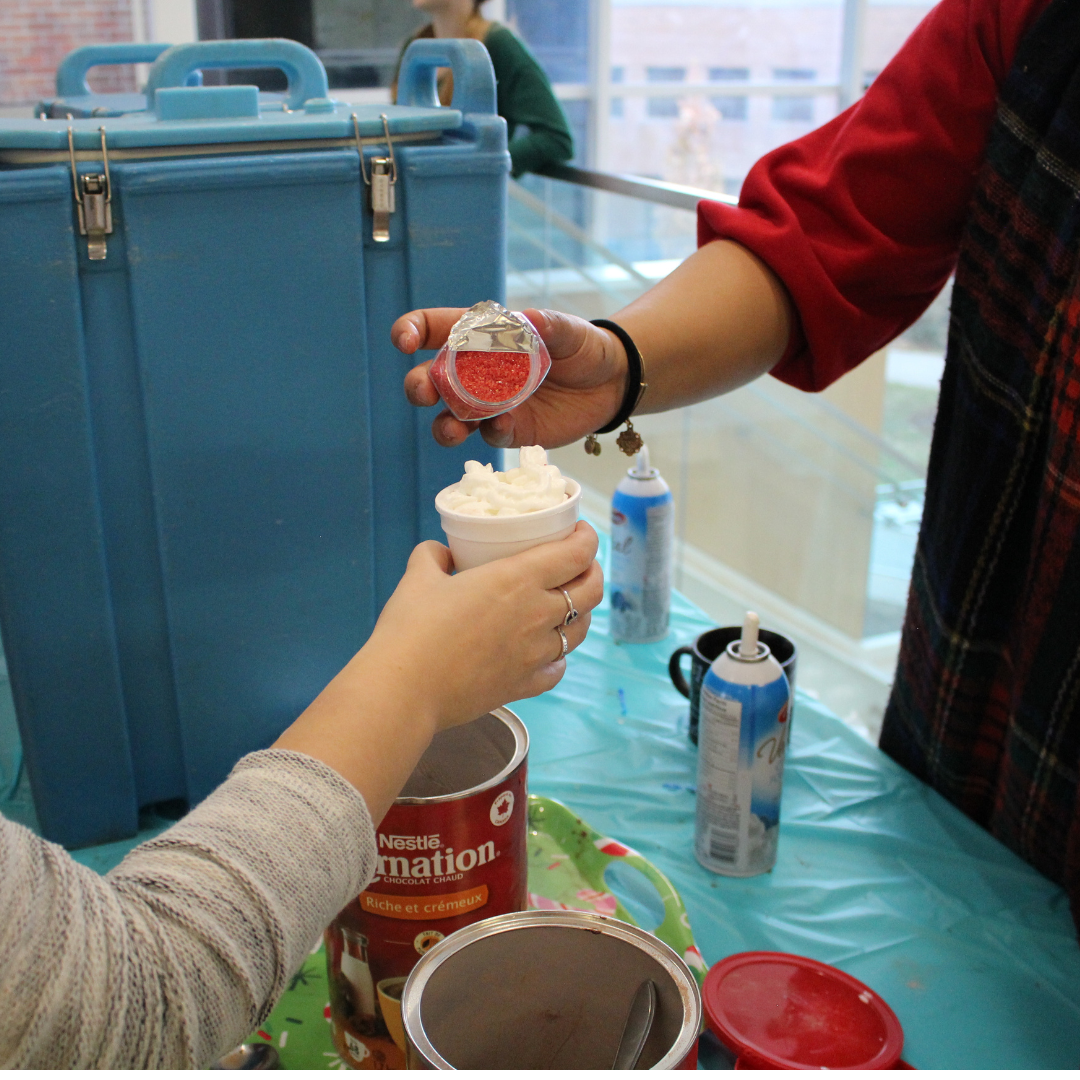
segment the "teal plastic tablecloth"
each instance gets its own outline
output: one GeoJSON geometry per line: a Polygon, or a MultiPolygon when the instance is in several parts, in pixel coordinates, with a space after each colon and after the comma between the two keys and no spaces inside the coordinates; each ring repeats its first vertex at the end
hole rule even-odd
{"type": "Polygon", "coordinates": [[[720,878],[698,866],[692,854],[697,752],[686,739],[687,702],[672,688],[666,671],[668,655],[711,624],[690,602],[675,597],[670,638],[655,645],[616,646],[607,634],[606,610],[598,609],[587,641],[572,655],[564,681],[544,697],[513,705],[530,731],[529,788],[568,804],[596,829],[634,847],[672,879],[685,901],[697,943],[710,966],[731,953],[758,949],[794,952],[836,965],[869,985],[892,1006],[905,1029],[905,1060],[919,1068],[1075,1068],[1080,1066],[1080,952],[1065,893],[807,696],[798,696],[784,785],[778,861],[772,873],[749,879],[720,878]]]}

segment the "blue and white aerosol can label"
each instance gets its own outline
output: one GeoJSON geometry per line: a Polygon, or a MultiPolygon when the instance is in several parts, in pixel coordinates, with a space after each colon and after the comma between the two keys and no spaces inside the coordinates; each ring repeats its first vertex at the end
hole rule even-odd
{"type": "Polygon", "coordinates": [[[657,470],[650,467],[648,448],[643,445],[634,465],[616,488],[612,503],[610,587],[610,633],[617,642],[644,643],[662,640],[668,633],[670,613],[671,573],[674,538],[674,508],[670,489],[657,470]]]}
{"type": "Polygon", "coordinates": [[[706,674],[701,690],[695,841],[695,858],[710,871],[731,876],[750,876],[771,870],[776,860],[783,772],[789,731],[789,686],[783,671],[767,646],[757,640],[758,618],[752,611],[744,623],[742,640],[731,643],[706,674]]]}

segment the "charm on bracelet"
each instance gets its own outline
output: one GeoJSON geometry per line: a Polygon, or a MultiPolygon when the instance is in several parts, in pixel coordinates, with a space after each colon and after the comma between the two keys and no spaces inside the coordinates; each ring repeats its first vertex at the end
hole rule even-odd
{"type": "Polygon", "coordinates": [[[626,429],[621,432],[617,438],[616,442],[620,450],[625,454],[629,456],[634,456],[640,451],[643,445],[643,438],[634,428],[632,422],[628,419],[626,422],[626,429]]]}

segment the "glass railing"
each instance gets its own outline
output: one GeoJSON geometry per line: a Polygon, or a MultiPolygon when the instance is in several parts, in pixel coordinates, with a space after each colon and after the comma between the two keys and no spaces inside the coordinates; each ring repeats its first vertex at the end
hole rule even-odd
{"type": "MultiPolygon", "coordinates": [[[[823,394],[804,394],[768,376],[723,397],[665,414],[641,416],[635,423],[672,488],[677,506],[676,584],[720,623],[737,623],[746,607],[754,607],[777,629],[792,636],[801,649],[799,683],[869,736],[876,736],[893,673],[922,504],[930,425],[897,445],[888,436],[892,428],[886,354],[876,355],[823,394]]],[[[508,298],[513,307],[552,306],[588,318],[610,315],[665,275],[696,246],[695,193],[673,197],[671,185],[656,185],[656,203],[644,177],[629,187],[606,183],[603,191],[580,169],[576,181],[534,177],[511,187],[508,298]]],[[[554,451],[552,460],[586,486],[585,506],[596,521],[606,521],[610,495],[629,463],[608,437],[602,456],[590,458],[578,445],[554,451]]]]}

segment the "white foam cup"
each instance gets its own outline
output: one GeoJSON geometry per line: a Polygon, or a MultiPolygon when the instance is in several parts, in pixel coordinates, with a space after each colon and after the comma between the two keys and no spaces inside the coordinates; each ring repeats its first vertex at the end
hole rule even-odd
{"type": "Polygon", "coordinates": [[[527,550],[540,544],[566,538],[574,531],[579,514],[581,487],[576,481],[566,477],[567,499],[551,508],[514,515],[496,516],[465,514],[446,508],[445,495],[456,485],[443,489],[436,497],[435,502],[457,570],[462,571],[527,550]]]}

